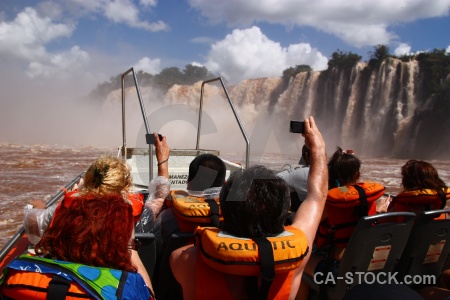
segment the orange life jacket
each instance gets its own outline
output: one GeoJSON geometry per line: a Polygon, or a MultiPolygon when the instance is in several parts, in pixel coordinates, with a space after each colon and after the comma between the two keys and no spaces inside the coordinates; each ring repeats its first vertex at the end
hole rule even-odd
{"type": "Polygon", "coordinates": [[[167,200],[167,204],[173,211],[177,221],[180,231],[185,232],[194,232],[197,226],[211,226],[218,227],[223,220],[219,205],[219,198],[217,197],[209,199],[207,197],[191,196],[188,192],[181,190],[172,190],[167,200]]]}
{"type": "Polygon", "coordinates": [[[23,255],[11,262],[6,270],[4,279],[2,277],[0,288],[1,294],[6,296],[10,299],[50,299],[55,298],[62,299],[153,299],[151,293],[140,274],[102,267],[95,267],[69,262],[42,258],[30,255],[23,255]]]}
{"type": "MultiPolygon", "coordinates": [[[[134,219],[134,220],[136,224],[139,220],[141,216],[143,210],[144,202],[144,195],[139,193],[128,193],[127,195],[127,199],[131,202],[132,208],[132,212],[134,219]]],[[[75,191],[66,191],[64,198],[60,205],[56,208],[55,212],[55,216],[61,208],[62,210],[62,207],[69,208],[74,200],[76,200],[79,195],[79,191],[77,190],[73,190],[75,191]]],[[[52,222],[53,224],[53,220],[52,218],[52,222]]]]}
{"type": "MultiPolygon", "coordinates": [[[[439,191],[428,189],[404,191],[395,196],[390,204],[395,212],[413,212],[417,214],[418,212],[423,211],[442,209],[446,206],[446,202],[450,197],[450,188],[446,188],[439,191]]],[[[438,219],[441,219],[445,217],[443,213],[438,219]]]]}
{"type": "MultiPolygon", "coordinates": [[[[53,278],[53,274],[41,274],[30,272],[25,272],[17,270],[9,270],[7,277],[1,289],[2,294],[13,299],[47,299],[48,288],[53,278]]],[[[65,299],[71,300],[76,299],[94,299],[93,297],[89,297],[87,292],[81,285],[76,282],[71,282],[65,299]]]]}
{"type": "Polygon", "coordinates": [[[384,186],[376,182],[361,182],[356,185],[337,187],[329,190],[325,207],[327,214],[327,218],[320,223],[315,242],[319,248],[331,243],[337,247],[345,247],[352,234],[357,223],[361,217],[376,214],[376,205],[375,201],[383,195],[385,190],[384,186]]]}
{"type": "Polygon", "coordinates": [[[196,273],[196,282],[213,282],[214,284],[200,284],[196,286],[196,299],[213,299],[219,297],[223,299],[233,299],[224,278],[224,274],[257,277],[267,269],[267,262],[260,257],[266,257],[261,248],[271,251],[273,255],[273,265],[269,264],[273,271],[273,280],[269,285],[267,299],[287,299],[290,293],[294,270],[301,265],[303,259],[309,251],[307,239],[302,230],[286,225],[286,231],[276,237],[267,237],[265,246],[259,246],[260,241],[232,236],[223,232],[219,228],[198,227],[195,232],[196,245],[199,250],[196,273]]]}

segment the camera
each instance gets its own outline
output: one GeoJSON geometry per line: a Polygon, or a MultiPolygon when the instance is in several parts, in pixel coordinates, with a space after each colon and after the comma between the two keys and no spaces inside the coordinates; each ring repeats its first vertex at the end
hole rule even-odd
{"type": "MultiPolygon", "coordinates": [[[[146,140],[147,144],[155,144],[155,138],[153,134],[146,134],[146,140]]],[[[159,140],[162,141],[163,137],[161,134],[158,134],[159,140]]]]}
{"type": "Polygon", "coordinates": [[[290,123],[290,132],[295,133],[304,133],[304,122],[302,121],[295,121],[291,120],[290,123]]]}

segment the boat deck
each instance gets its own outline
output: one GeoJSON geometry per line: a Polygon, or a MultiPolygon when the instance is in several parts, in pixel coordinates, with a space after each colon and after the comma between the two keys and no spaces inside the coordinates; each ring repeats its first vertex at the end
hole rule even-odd
{"type": "MultiPolygon", "coordinates": [[[[195,157],[201,154],[212,154],[220,157],[220,152],[216,150],[209,150],[201,149],[197,150],[193,149],[173,149],[170,151],[169,166],[169,177],[171,184],[171,189],[181,190],[185,190],[189,171],[189,165],[195,157]]],[[[127,148],[126,155],[127,164],[130,166],[134,184],[136,189],[144,189],[148,187],[150,178],[149,173],[149,150],[146,148],[127,148]]],[[[242,165],[222,159],[226,166],[227,170],[226,179],[233,172],[243,168],[242,165]]],[[[157,177],[157,161],[155,155],[153,157],[153,178],[157,177]]]]}

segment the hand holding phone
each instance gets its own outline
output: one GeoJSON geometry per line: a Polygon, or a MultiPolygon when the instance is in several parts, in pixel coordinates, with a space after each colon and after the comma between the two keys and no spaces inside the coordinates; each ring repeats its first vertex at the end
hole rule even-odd
{"type": "MultiPolygon", "coordinates": [[[[146,134],[146,140],[147,144],[155,144],[155,138],[153,134],[146,134]]],[[[162,141],[163,137],[161,134],[158,134],[159,140],[162,141]]]]}
{"type": "Polygon", "coordinates": [[[302,121],[295,121],[291,120],[290,123],[290,132],[294,133],[298,133],[300,134],[304,133],[304,122],[302,121]]]}

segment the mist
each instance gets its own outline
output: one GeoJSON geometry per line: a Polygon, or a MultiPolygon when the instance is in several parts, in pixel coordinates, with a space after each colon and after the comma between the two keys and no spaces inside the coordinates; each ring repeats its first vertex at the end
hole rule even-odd
{"type": "MultiPolygon", "coordinates": [[[[18,80],[19,75],[6,77],[2,94],[2,104],[0,123],[1,128],[0,143],[52,145],[65,146],[111,148],[116,149],[122,145],[122,117],[121,90],[112,91],[105,99],[92,99],[87,96],[97,83],[90,79],[79,77],[71,78],[33,79],[23,76],[18,80]]],[[[245,154],[246,150],[245,134],[250,142],[250,154],[260,156],[266,153],[282,154],[299,158],[304,139],[301,135],[289,132],[289,119],[287,112],[292,111],[291,107],[282,107],[269,113],[267,101],[256,103],[252,100],[245,99],[234,89],[231,98],[234,103],[237,115],[242,125],[241,129],[220,85],[216,82],[205,86],[205,93],[199,145],[201,149],[216,149],[222,153],[245,154]]],[[[141,92],[147,116],[150,132],[158,132],[166,136],[171,149],[191,149],[196,147],[201,82],[191,86],[173,86],[166,95],[152,87],[141,87],[141,92]]],[[[126,143],[128,147],[148,147],[145,143],[145,128],[136,90],[134,87],[126,89],[125,95],[126,143]]],[[[319,128],[329,140],[333,140],[334,132],[330,132],[329,126],[317,120],[319,128]]],[[[296,116],[296,120],[303,120],[308,112],[296,116]]],[[[330,144],[328,153],[334,151],[336,144],[330,144]]]]}
{"type": "Polygon", "coordinates": [[[51,77],[40,77],[30,78],[21,70],[5,67],[1,75],[0,92],[0,143],[53,145],[68,146],[81,146],[108,147],[121,144],[121,119],[102,110],[104,99],[90,99],[88,96],[92,89],[105,78],[98,74],[74,72],[61,73],[51,77]]]}
{"type": "MultiPolygon", "coordinates": [[[[236,117],[220,85],[213,83],[205,86],[205,92],[202,113],[199,148],[219,150],[223,153],[241,154],[245,156],[246,148],[246,137],[250,142],[250,155],[260,155],[267,153],[288,153],[300,156],[300,150],[303,144],[303,137],[297,134],[289,133],[289,122],[281,119],[279,115],[266,113],[255,109],[253,103],[236,105],[235,99],[231,99],[235,105],[236,117]],[[280,123],[285,123],[283,132],[279,131],[280,123]]],[[[157,132],[166,136],[171,149],[191,149],[196,148],[200,100],[200,90],[201,82],[191,86],[173,86],[165,96],[153,88],[143,88],[141,92],[147,115],[150,132],[157,132]]],[[[126,91],[126,135],[127,145],[133,147],[146,147],[145,140],[146,129],[142,121],[143,117],[140,111],[135,89],[131,88],[126,91]]],[[[103,108],[116,116],[120,107],[121,95],[116,91],[110,95],[103,108]]]]}
{"type": "MultiPolygon", "coordinates": [[[[299,74],[284,92],[276,97],[272,97],[273,91],[277,89],[282,79],[277,77],[246,80],[232,86],[226,86],[241,124],[241,129],[218,81],[205,85],[199,148],[219,150],[223,154],[245,155],[246,147],[244,132],[250,143],[250,156],[263,156],[269,154],[278,154],[296,159],[300,158],[304,138],[300,135],[289,132],[289,120],[303,120],[312,115],[324,137],[329,155],[339,146],[345,149],[354,149],[360,157],[395,157],[395,151],[410,156],[414,155],[402,150],[414,135],[407,132],[408,128],[414,129],[413,117],[419,100],[413,97],[400,113],[396,108],[403,97],[373,95],[361,93],[358,84],[339,79],[339,73],[335,80],[328,80],[333,86],[327,88],[327,94],[322,96],[323,91],[319,87],[319,72],[299,74]],[[350,94],[341,93],[347,85],[353,87],[350,94]]],[[[49,79],[31,79],[19,74],[9,73],[2,82],[1,98],[0,143],[36,144],[117,149],[122,145],[122,93],[120,89],[113,91],[104,99],[92,99],[87,96],[100,81],[91,76],[73,75],[69,78],[60,77],[49,79]]],[[[165,93],[153,87],[141,86],[141,93],[146,112],[150,132],[158,132],[166,136],[170,147],[174,149],[192,149],[196,147],[201,82],[188,86],[174,85],[165,93]]],[[[145,148],[145,128],[135,86],[125,90],[126,146],[145,148]]],[[[391,88],[391,83],[377,85],[381,91],[391,88]]],[[[414,89],[414,83],[407,88],[414,89]]]]}

